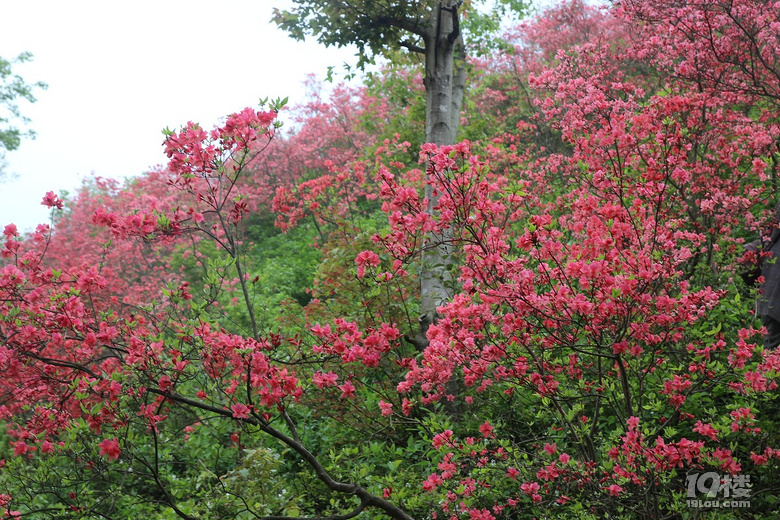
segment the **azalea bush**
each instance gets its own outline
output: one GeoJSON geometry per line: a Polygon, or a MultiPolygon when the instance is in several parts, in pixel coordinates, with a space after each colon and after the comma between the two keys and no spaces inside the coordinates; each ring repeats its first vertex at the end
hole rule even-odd
{"type": "MultiPolygon", "coordinates": [[[[471,63],[481,78],[465,111],[467,139],[454,145],[410,144],[404,109],[391,109],[367,90],[336,90],[331,106],[315,98],[297,134],[282,136],[276,117],[283,103],[236,112],[210,132],[193,123],[164,134],[169,163],[124,188],[99,178],[68,201],[50,192],[42,201],[56,214],[54,228],[43,225],[27,238],[7,224],[0,273],[0,417],[5,423],[0,502],[6,517],[352,518],[361,515],[398,518],[683,518],[697,512],[686,505],[690,474],[750,475],[754,493],[744,517],[772,518],[780,453],[775,416],[780,354],[762,346],[762,329],[752,312],[755,290],[738,278],[742,243],[765,230],[777,183],[780,22],[771,1],[686,3],[623,1],[607,13],[570,1],[512,32],[515,53],[471,63]],[[443,237],[451,261],[437,268],[451,295],[434,316],[419,316],[421,260],[433,237],[443,237]],[[492,130],[471,108],[491,112],[497,123],[492,130]]],[[[391,69],[377,84],[393,86],[403,74],[391,69]]]]}

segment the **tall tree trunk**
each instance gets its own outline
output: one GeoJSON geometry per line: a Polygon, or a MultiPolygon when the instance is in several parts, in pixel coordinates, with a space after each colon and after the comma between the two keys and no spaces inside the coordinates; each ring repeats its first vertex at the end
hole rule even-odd
{"type": "Polygon", "coordinates": [[[456,54],[463,54],[463,42],[459,27],[457,7],[441,3],[431,13],[431,22],[424,38],[425,42],[426,67],[425,72],[426,102],[426,142],[442,145],[453,144],[456,136],[463,90],[463,83],[458,89],[455,85],[457,80],[463,82],[465,78],[457,69],[463,69],[463,63],[456,64],[456,54]],[[459,92],[460,100],[455,99],[454,92],[459,92]],[[457,107],[457,113],[453,112],[457,107]]]}
{"type": "MultiPolygon", "coordinates": [[[[441,145],[455,144],[465,86],[465,50],[459,26],[457,3],[449,1],[441,3],[432,10],[430,27],[424,37],[426,62],[425,76],[426,98],[426,142],[441,145]]],[[[430,233],[426,235],[422,258],[421,281],[421,307],[420,330],[417,336],[418,348],[428,345],[425,333],[429,325],[435,321],[437,307],[445,302],[451,295],[453,280],[451,270],[451,233],[430,233]]],[[[426,186],[425,193],[428,200],[428,211],[433,214],[438,198],[430,186],[426,186]]]]}

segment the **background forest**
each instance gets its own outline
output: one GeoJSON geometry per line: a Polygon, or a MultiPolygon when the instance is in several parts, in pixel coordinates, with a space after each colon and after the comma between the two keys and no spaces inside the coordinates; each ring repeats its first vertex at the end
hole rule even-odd
{"type": "Polygon", "coordinates": [[[341,3],[299,0],[297,10],[277,13],[277,23],[297,38],[309,33],[325,44],[355,40],[364,59],[383,56],[383,65],[358,87],[334,86],[327,95],[314,83],[308,103],[288,108],[279,100],[236,111],[214,130],[191,123],[164,133],[168,164],[126,182],[94,177],[66,198],[46,193],[53,220],[28,236],[5,224],[0,274],[0,420],[0,510],[6,518],[229,518],[277,520],[373,518],[418,519],[776,518],[780,487],[779,352],[766,348],[754,308],[757,287],[746,283],[743,244],[771,231],[780,178],[780,5],[771,0],[621,0],[603,8],[569,0],[499,30],[500,11],[482,16],[467,3],[353,1],[355,19],[339,27],[341,3]],[[708,496],[689,476],[708,472],[750,485],[749,506],[738,509],[691,508],[686,500],[708,496]],[[287,128],[277,121],[280,110],[293,122],[287,128]]]}

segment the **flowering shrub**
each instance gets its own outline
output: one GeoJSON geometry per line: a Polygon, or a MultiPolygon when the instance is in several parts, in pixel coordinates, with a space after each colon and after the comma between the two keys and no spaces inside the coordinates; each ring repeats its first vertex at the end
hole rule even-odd
{"type": "MultiPolygon", "coordinates": [[[[85,517],[168,510],[183,518],[258,518],[353,517],[368,509],[395,518],[659,518],[685,515],[686,472],[750,475],[767,490],[778,469],[776,397],[780,355],[764,347],[751,312],[750,289],[734,278],[740,242],[759,231],[768,214],[778,155],[778,19],[773,3],[757,0],[658,3],[635,0],[597,16],[574,1],[521,32],[542,35],[567,9],[581,13],[562,35],[564,51],[521,53],[516,64],[535,91],[527,99],[538,115],[516,123],[517,133],[482,142],[420,146],[418,166],[405,163],[411,145],[397,137],[377,144],[366,133],[346,132],[373,149],[370,161],[344,150],[280,186],[272,198],[279,226],[290,230],[311,220],[323,258],[310,304],[274,329],[255,317],[251,252],[243,234],[249,216],[271,198],[264,154],[274,154],[275,110],[244,109],[210,132],[193,123],[165,136],[169,165],[141,180],[140,199],[102,179],[75,199],[102,230],[81,238],[84,262],[68,256],[60,239],[79,235],[73,225],[41,226],[25,240],[12,223],[4,227],[0,289],[0,417],[9,424],[7,460],[0,464],[0,481],[24,483],[0,498],[6,518],[56,509],[85,517]],[[420,258],[438,236],[453,260],[438,270],[452,296],[429,320],[424,342],[413,337],[420,258]],[[562,141],[553,149],[519,150],[540,127],[557,131],[562,141]],[[588,41],[571,32],[594,24],[613,40],[588,41]],[[166,257],[193,250],[200,276],[166,257]],[[139,244],[165,256],[150,265],[139,244]],[[22,487],[46,492],[27,497],[22,487]]],[[[777,508],[771,493],[756,496],[751,514],[769,517],[777,508]]],[[[59,212],[64,201],[48,192],[42,203],[59,212]]]]}

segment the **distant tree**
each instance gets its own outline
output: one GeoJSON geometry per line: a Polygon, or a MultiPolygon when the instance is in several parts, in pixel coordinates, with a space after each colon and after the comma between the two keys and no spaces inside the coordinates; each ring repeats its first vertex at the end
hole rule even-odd
{"type": "Polygon", "coordinates": [[[12,72],[12,65],[29,61],[32,57],[31,53],[25,52],[10,61],[0,57],[0,182],[5,177],[4,168],[6,151],[12,151],[18,148],[23,137],[35,138],[35,133],[31,130],[22,130],[15,125],[20,122],[24,124],[30,122],[28,118],[22,115],[17,103],[18,99],[24,99],[31,103],[37,101],[32,92],[37,88],[44,89],[48,87],[44,82],[26,83],[22,77],[12,72]]]}
{"type": "MultiPolygon", "coordinates": [[[[388,56],[404,49],[425,56],[424,82],[426,94],[426,113],[425,142],[440,145],[452,145],[456,138],[466,81],[466,48],[464,44],[462,12],[468,12],[471,26],[477,33],[493,27],[490,17],[481,17],[473,7],[473,2],[460,0],[408,0],[401,2],[390,0],[294,0],[296,7],[289,11],[275,10],[274,22],[296,39],[301,40],[309,33],[320,43],[329,46],[356,45],[359,59],[358,65],[361,69],[376,56],[388,56]]],[[[446,301],[451,294],[452,277],[450,273],[451,255],[448,236],[429,236],[423,253],[421,279],[421,320],[421,333],[435,316],[437,307],[446,301]]],[[[505,0],[497,3],[497,12],[503,12],[508,7],[520,12],[527,6],[523,1],[505,0]]],[[[428,212],[433,213],[438,201],[438,195],[427,185],[428,212]]]]}

